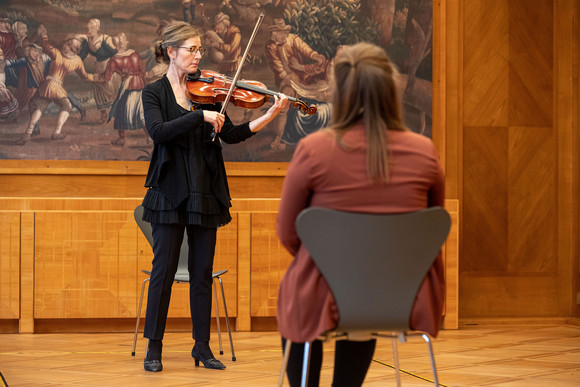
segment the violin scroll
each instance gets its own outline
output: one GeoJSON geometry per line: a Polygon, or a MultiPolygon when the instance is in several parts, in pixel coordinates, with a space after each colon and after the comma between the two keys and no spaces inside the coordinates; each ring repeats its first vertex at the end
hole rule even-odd
{"type": "Polygon", "coordinates": [[[302,111],[304,114],[311,115],[315,114],[317,111],[317,106],[313,104],[309,106],[303,101],[299,99],[295,99],[290,101],[294,107],[295,107],[302,111]]]}

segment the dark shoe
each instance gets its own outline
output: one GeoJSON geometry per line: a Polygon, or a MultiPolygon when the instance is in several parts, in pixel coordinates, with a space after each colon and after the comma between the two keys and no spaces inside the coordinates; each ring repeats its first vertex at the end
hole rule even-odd
{"type": "Polygon", "coordinates": [[[124,146],[125,144],[125,139],[120,137],[116,139],[111,141],[111,144],[115,146],[124,146]]]}
{"type": "Polygon", "coordinates": [[[87,111],[85,109],[81,109],[83,110],[80,110],[80,121],[84,121],[86,119],[87,111]]]}
{"type": "Polygon", "coordinates": [[[40,135],[40,130],[38,125],[35,125],[31,134],[31,137],[34,137],[40,135]]]}
{"type": "Polygon", "coordinates": [[[51,137],[52,140],[62,140],[66,138],[67,137],[66,133],[62,132],[58,133],[53,133],[51,137]]]}
{"type": "Polygon", "coordinates": [[[25,134],[20,138],[14,142],[15,145],[22,146],[24,145],[30,140],[31,136],[32,135],[26,134],[25,134]]]}
{"type": "Polygon", "coordinates": [[[200,365],[199,364],[200,360],[203,364],[205,368],[212,369],[217,369],[222,370],[226,368],[226,366],[218,360],[214,358],[212,358],[206,359],[201,356],[194,347],[191,352],[191,356],[194,358],[196,367],[200,365]]]}
{"type": "Polygon", "coordinates": [[[163,368],[162,364],[160,360],[145,360],[144,363],[144,369],[149,372],[158,372],[162,371],[163,368]]]}

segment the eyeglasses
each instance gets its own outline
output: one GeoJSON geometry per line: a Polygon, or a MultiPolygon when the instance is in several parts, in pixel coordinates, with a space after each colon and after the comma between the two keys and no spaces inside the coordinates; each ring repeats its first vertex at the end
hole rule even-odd
{"type": "Polygon", "coordinates": [[[188,50],[191,55],[194,55],[199,52],[202,57],[206,51],[206,49],[202,47],[193,46],[189,47],[184,46],[180,46],[177,48],[183,48],[187,50],[188,50]]]}

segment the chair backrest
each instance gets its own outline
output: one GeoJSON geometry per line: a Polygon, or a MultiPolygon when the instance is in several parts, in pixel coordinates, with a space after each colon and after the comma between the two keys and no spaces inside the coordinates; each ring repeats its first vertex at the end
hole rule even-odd
{"type": "MultiPolygon", "coordinates": [[[[178,267],[175,277],[176,281],[187,281],[188,275],[188,245],[187,238],[185,235],[182,243],[178,267]]],[[[152,248],[153,244],[152,228],[150,223],[143,220],[143,211],[144,209],[142,205],[140,205],[135,208],[134,213],[134,217],[137,224],[149,243],[152,248]]]]}
{"type": "Polygon", "coordinates": [[[346,212],[311,206],[301,212],[296,221],[298,235],[331,288],[339,309],[340,317],[337,331],[400,331],[409,330],[409,320],[413,304],[420,285],[446,239],[450,229],[451,220],[447,211],[440,207],[433,207],[415,212],[399,214],[371,214],[346,212]]]}

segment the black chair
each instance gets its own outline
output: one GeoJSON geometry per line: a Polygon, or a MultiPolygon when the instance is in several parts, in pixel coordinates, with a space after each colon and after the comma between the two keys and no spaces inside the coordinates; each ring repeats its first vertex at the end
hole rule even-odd
{"type": "MultiPolygon", "coordinates": [[[[212,273],[213,283],[213,288],[215,303],[216,319],[219,343],[219,350],[221,355],[223,355],[220,324],[219,311],[217,299],[216,280],[219,282],[225,315],[225,319],[229,336],[230,346],[232,353],[232,361],[236,361],[227,308],[222,279],[221,276],[229,271],[227,270],[222,270],[212,273]]],[[[187,238],[184,238],[181,248],[180,256],[177,271],[174,280],[175,283],[189,283],[188,260],[188,247],[187,238]]],[[[135,220],[151,246],[153,245],[152,229],[150,223],[146,222],[142,220],[143,210],[143,206],[139,205],[134,211],[134,216],[135,220]]],[[[142,270],[142,272],[149,276],[143,281],[140,295],[136,326],[134,335],[133,346],[131,355],[135,356],[136,343],[137,339],[145,285],[150,279],[151,271],[147,270],[142,270]]]]}
{"type": "MultiPolygon", "coordinates": [[[[440,207],[433,207],[415,212],[399,214],[372,214],[345,212],[311,206],[301,212],[296,221],[298,235],[330,287],[338,306],[340,321],[335,329],[322,335],[321,340],[345,339],[363,336],[368,338],[385,337],[392,339],[397,385],[400,386],[399,363],[397,348],[397,339],[402,342],[412,336],[422,337],[428,346],[435,386],[439,385],[431,341],[427,333],[410,330],[409,322],[414,301],[421,284],[447,237],[450,229],[451,221],[448,212],[440,207]]],[[[308,378],[310,343],[305,343],[302,386],[306,385],[308,378]]],[[[283,384],[291,343],[288,339],[286,344],[279,385],[283,384]]]]}

